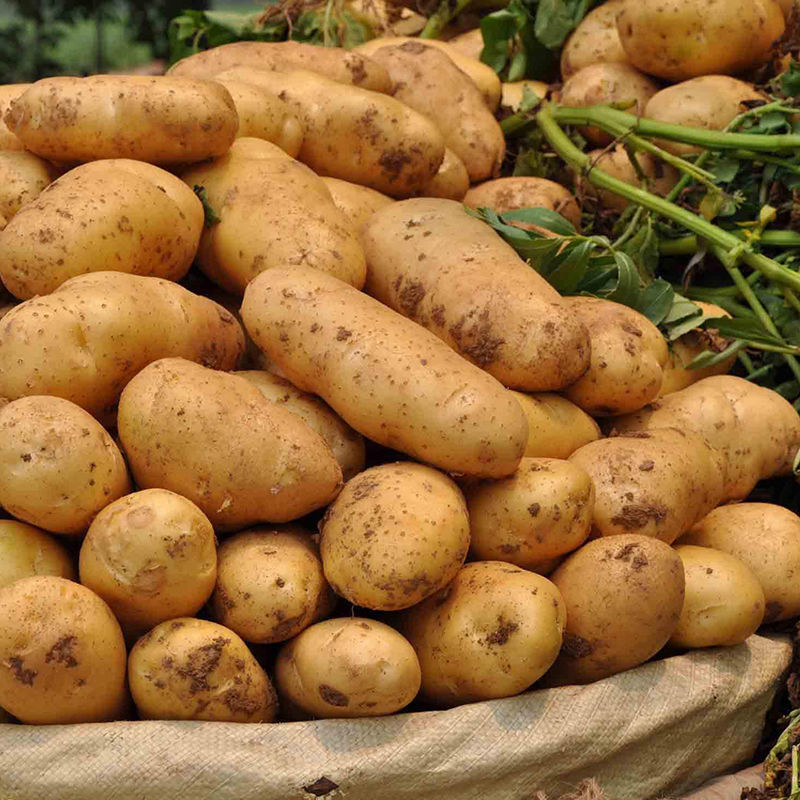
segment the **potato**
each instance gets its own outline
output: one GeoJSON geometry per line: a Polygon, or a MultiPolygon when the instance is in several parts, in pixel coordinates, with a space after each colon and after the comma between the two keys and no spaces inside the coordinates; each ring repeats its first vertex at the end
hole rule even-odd
{"type": "Polygon", "coordinates": [[[702,437],[690,432],[670,428],[622,435],[593,442],[575,451],[568,460],[586,471],[592,480],[596,492],[593,521],[593,535],[605,537],[632,533],[659,539],[670,544],[718,505],[725,496],[720,455],[702,437]]]}
{"type": "Polygon", "coordinates": [[[562,50],[560,64],[562,80],[566,80],[571,76],[585,67],[597,63],[627,62],[628,58],[622,46],[616,23],[616,17],[624,5],[626,0],[609,0],[590,11],[579,23],[567,40],[562,50]]]}
{"type": "Polygon", "coordinates": [[[136,643],[129,656],[128,675],[132,695],[141,719],[198,720],[225,722],[273,722],[277,712],[277,703],[274,689],[268,677],[240,638],[227,628],[210,621],[190,618],[179,618],[159,624],[136,643]]]}
{"type": "Polygon", "coordinates": [[[617,17],[617,28],[623,48],[629,61],[643,72],[672,81],[680,81],[699,76],[715,74],[734,74],[759,66],[767,61],[772,45],[784,33],[785,21],[780,6],[775,0],[728,0],[711,8],[706,0],[625,0],[617,17]]]}
{"type": "Polygon", "coordinates": [[[758,629],[764,617],[765,609],[764,592],[754,572],[739,559],[720,551],[705,547],[683,545],[675,548],[684,566],[686,586],[685,598],[678,625],[669,641],[672,646],[686,648],[738,645],[742,643],[758,629]]]}
{"type": "MultiPolygon", "coordinates": [[[[725,75],[705,75],[664,88],[650,98],[644,108],[644,116],[662,122],[709,130],[723,130],[740,114],[746,110],[746,101],[764,101],[765,96],[748,83],[725,75]]],[[[659,139],[658,144],[667,151],[680,155],[700,152],[701,148],[691,145],[659,139]]]]}
{"type": "Polygon", "coordinates": [[[236,108],[239,121],[237,137],[255,137],[274,143],[292,157],[296,157],[300,150],[303,138],[303,128],[299,121],[283,100],[276,95],[252,85],[237,81],[216,80],[229,92],[236,108]]]}
{"type": "Polygon", "coordinates": [[[49,396],[32,396],[19,399],[0,407],[0,504],[16,518],[51,532],[65,534],[83,534],[97,513],[107,505],[130,491],[128,471],[119,449],[106,431],[88,413],[69,401],[49,396]]]}
{"type": "Polygon", "coordinates": [[[465,165],[452,150],[446,148],[444,159],[437,172],[425,186],[419,191],[419,195],[425,197],[437,197],[461,201],[469,188],[469,177],[465,165]]]}
{"type": "Polygon", "coordinates": [[[45,158],[61,162],[78,162],[105,159],[129,158],[163,165],[199,161],[225,153],[237,132],[238,119],[232,98],[222,86],[212,82],[159,76],[94,75],[86,78],[65,77],[47,78],[36,82],[11,104],[4,117],[6,125],[23,143],[25,148],[45,158]]]}
{"type": "Polygon", "coordinates": [[[464,197],[464,203],[473,208],[488,207],[500,213],[525,208],[540,207],[555,211],[567,219],[579,231],[581,224],[581,211],[574,196],[571,192],[556,182],[544,178],[534,177],[507,177],[485,182],[471,188],[464,197]]]}
{"type": "Polygon", "coordinates": [[[334,178],[327,177],[322,179],[330,192],[334,203],[350,222],[355,229],[359,232],[374,212],[394,202],[392,198],[367,187],[334,178]]]}
{"type": "Polygon", "coordinates": [[[523,80],[514,82],[506,82],[502,84],[502,92],[501,105],[510,109],[515,112],[519,110],[524,99],[526,88],[538,96],[540,100],[544,100],[550,88],[548,84],[540,81],[530,80],[523,80]]]}
{"type": "Polygon", "coordinates": [[[355,605],[381,611],[401,610],[417,604],[448,584],[463,566],[470,544],[470,521],[463,495],[451,479],[434,469],[420,464],[400,462],[373,467],[350,480],[328,510],[320,526],[320,550],[326,578],[336,593],[355,605]]]}
{"type": "Polygon", "coordinates": [[[24,151],[25,147],[21,140],[10,131],[3,120],[4,116],[12,101],[25,92],[32,84],[24,83],[26,84],[8,84],[0,85],[0,150],[24,151]]]}
{"type": "Polygon", "coordinates": [[[591,362],[587,372],[565,390],[567,398],[593,416],[604,416],[627,413],[640,409],[659,395],[663,378],[663,370],[668,358],[668,349],[666,341],[656,326],[640,313],[626,306],[611,301],[581,296],[563,298],[562,305],[575,319],[583,322],[588,330],[591,344],[591,362]]]}
{"type": "MultiPolygon", "coordinates": [[[[583,67],[565,80],[559,100],[562,105],[573,107],[583,107],[596,105],[629,104],[625,111],[641,117],[648,102],[659,90],[659,84],[640,72],[628,63],[620,62],[593,63],[583,67]]],[[[580,128],[581,132],[589,141],[599,145],[609,145],[615,138],[599,128],[591,126],[580,128]]]]}
{"type": "Polygon", "coordinates": [[[5,709],[0,708],[0,724],[13,724],[13,719],[10,714],[4,710],[5,709]]]}
{"type": "Polygon", "coordinates": [[[241,295],[249,281],[256,275],[275,266],[302,264],[327,272],[359,288],[364,285],[366,265],[356,229],[335,205],[325,184],[305,166],[290,158],[276,146],[261,140],[246,138],[237,140],[226,156],[189,169],[181,175],[187,186],[202,186],[220,222],[204,230],[197,259],[199,266],[208,277],[228,292],[241,295]]]}
{"type": "Polygon", "coordinates": [[[436,48],[447,54],[457,67],[469,76],[479,88],[489,109],[493,112],[498,108],[501,95],[501,81],[493,69],[480,61],[465,55],[448,42],[435,39],[428,39],[422,40],[409,37],[395,36],[397,37],[381,37],[369,40],[354,48],[355,51],[369,57],[382,47],[399,45],[408,42],[423,43],[428,46],[436,48]]]}
{"type": "Polygon", "coordinates": [[[271,269],[253,280],[246,290],[241,313],[250,336],[296,387],[319,395],[351,426],[370,439],[446,470],[496,478],[513,473],[522,455],[527,437],[527,422],[517,402],[492,377],[460,358],[436,337],[362,293],[328,275],[309,269],[271,269]]]}
{"type": "Polygon", "coordinates": [[[577,449],[601,437],[600,428],[593,418],[577,406],[558,394],[547,393],[527,394],[512,392],[522,408],[528,420],[529,436],[525,456],[566,459],[577,449]]]}
{"type": "Polygon", "coordinates": [[[0,589],[0,704],[23,723],[38,725],[112,721],[120,718],[127,704],[125,681],[126,650],[120,627],[107,605],[86,587],[60,577],[40,575],[21,579],[0,589]]]}
{"type": "Polygon", "coordinates": [[[326,616],[334,607],[335,599],[325,578],[317,547],[309,532],[297,526],[287,526],[280,528],[262,526],[245,531],[228,538],[220,547],[218,577],[211,604],[213,617],[248,642],[259,643],[282,642],[295,636],[310,625],[326,616]]]}
{"type": "Polygon", "coordinates": [[[210,597],[215,585],[217,560],[215,535],[209,520],[195,504],[183,497],[162,489],[150,489],[128,495],[106,506],[93,520],[81,547],[79,565],[81,582],[108,603],[127,637],[134,640],[164,620],[197,614],[210,597]]]}
{"type": "Polygon", "coordinates": [[[50,575],[72,580],[76,579],[76,570],[71,555],[57,539],[39,528],[14,520],[2,519],[0,523],[0,588],[10,584],[19,579],[39,575],[50,575]]]}
{"type": "Polygon", "coordinates": [[[291,521],[331,502],[341,487],[341,471],[325,441],[297,416],[267,400],[255,386],[238,376],[206,368],[182,359],[162,359],[146,367],[127,385],[120,398],[118,421],[119,435],[137,485],[142,488],[164,488],[188,498],[202,510],[217,530],[230,530],[258,523],[291,521]]]}
{"type": "Polygon", "coordinates": [[[450,707],[466,703],[512,696],[525,690],[539,679],[550,667],[558,655],[565,623],[564,601],[556,587],[544,577],[500,562],[490,561],[467,564],[449,585],[419,605],[404,612],[400,627],[418,654],[422,673],[422,697],[435,706],[450,707]]]}
{"type": "Polygon", "coordinates": [[[585,372],[590,358],[586,328],[562,304],[557,292],[486,224],[470,216],[461,205],[450,200],[422,198],[394,204],[374,214],[361,234],[368,265],[366,291],[378,300],[430,330],[458,352],[508,386],[531,391],[557,390],[571,384],[585,372]]]}
{"type": "Polygon", "coordinates": [[[218,79],[243,81],[269,90],[285,100],[306,130],[298,159],[313,169],[318,175],[334,177],[367,186],[393,197],[408,196],[424,186],[436,173],[444,158],[444,139],[432,120],[389,96],[353,86],[344,85],[310,71],[274,72],[237,68],[219,74],[218,79]]]}
{"type": "Polygon", "coordinates": [[[381,622],[355,617],[320,621],[281,647],[275,667],[275,679],[281,701],[292,718],[350,718],[380,716],[399,712],[415,698],[420,686],[420,665],[412,647],[399,633],[381,622]]]}
{"type": "Polygon", "coordinates": [[[14,295],[23,300],[53,292],[68,279],[82,274],[112,269],[131,274],[179,280],[187,273],[196,254],[203,229],[203,209],[200,200],[178,178],[159,168],[126,160],[97,161],[78,167],[55,181],[48,190],[23,208],[0,234],[0,277],[14,295]]]}
{"type": "Polygon", "coordinates": [[[174,283],[160,279],[109,272],[100,272],[72,278],[51,295],[26,301],[5,314],[0,325],[0,396],[13,399],[32,394],[49,394],[69,399],[103,421],[113,420],[119,396],[126,383],[148,363],[166,356],[182,356],[222,370],[234,369],[244,349],[243,333],[234,316],[212,301],[193,294],[174,283]]]}
{"type": "Polygon", "coordinates": [[[663,542],[637,534],[628,534],[619,537],[591,541],[569,556],[549,578],[562,594],[566,610],[566,626],[562,651],[544,682],[549,686],[590,683],[640,665],[652,657],[665,645],[676,629],[684,602],[685,582],[683,565],[677,553],[663,542]]]}
{"type": "Polygon", "coordinates": [[[800,571],[800,518],[786,508],[766,503],[740,503],[718,507],[701,520],[679,540],[679,545],[690,545],[722,551],[744,562],[755,575],[763,590],[765,601],[764,623],[791,619],[800,615],[800,586],[796,578],[800,571]]]}
{"type": "Polygon", "coordinates": [[[399,45],[384,47],[372,53],[371,58],[386,67],[394,84],[393,96],[401,102],[430,118],[442,133],[445,143],[464,164],[471,182],[485,180],[498,175],[505,153],[505,141],[503,131],[484,101],[480,91],[472,79],[459,69],[446,53],[419,42],[410,41],[399,45]]]}
{"type": "Polygon", "coordinates": [[[580,467],[568,461],[545,458],[524,458],[514,476],[498,481],[485,481],[465,487],[471,534],[471,552],[475,560],[503,561],[534,572],[547,569],[551,561],[580,547],[589,536],[592,523],[595,492],[589,475],[580,467]]]}
{"type": "Polygon", "coordinates": [[[337,47],[321,47],[293,41],[280,42],[239,42],[227,44],[199,52],[181,60],[169,69],[169,75],[196,78],[212,78],[227,70],[242,67],[270,71],[281,71],[306,70],[315,72],[339,83],[352,85],[379,92],[388,92],[391,88],[391,81],[385,69],[358,52],[349,52],[337,47]]]}
{"type": "Polygon", "coordinates": [[[21,207],[35,199],[56,177],[56,170],[51,164],[31,153],[11,150],[0,150],[0,213],[8,222],[19,211],[21,207]]]}
{"type": "Polygon", "coordinates": [[[482,33],[481,29],[478,27],[455,36],[447,41],[451,49],[455,50],[464,55],[474,60],[479,61],[484,45],[482,33]]]}

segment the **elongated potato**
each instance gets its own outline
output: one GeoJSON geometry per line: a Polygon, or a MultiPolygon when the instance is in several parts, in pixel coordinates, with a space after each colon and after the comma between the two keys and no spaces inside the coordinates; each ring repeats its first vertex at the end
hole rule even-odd
{"type": "Polygon", "coordinates": [[[230,530],[262,522],[284,522],[294,520],[332,501],[341,487],[341,471],[325,441],[294,414],[268,401],[257,388],[241,377],[206,368],[183,359],[169,358],[148,365],[126,386],[119,403],[118,432],[137,485],[143,488],[166,488],[189,499],[202,510],[217,530],[230,530]]]}
{"type": "Polygon", "coordinates": [[[180,356],[223,370],[234,369],[244,350],[244,335],[234,316],[215,303],[166,280],[108,272],[99,272],[70,279],[52,294],[26,301],[5,314],[0,325],[0,397],[14,399],[33,394],[47,394],[69,399],[103,421],[112,421],[120,394],[128,381],[150,362],[168,356],[180,356]]]}
{"type": "Polygon", "coordinates": [[[0,520],[0,588],[20,579],[37,575],[51,575],[75,581],[77,575],[77,571],[72,557],[65,547],[53,536],[34,526],[14,520],[0,520]]]}
{"type": "Polygon", "coordinates": [[[22,299],[51,293],[70,278],[87,273],[113,269],[132,274],[179,280],[186,274],[196,254],[203,229],[203,211],[201,201],[174,175],[148,164],[122,159],[95,162],[77,167],[61,177],[33,202],[27,204],[0,234],[0,277],[11,292],[22,299]]]}
{"type": "Polygon", "coordinates": [[[6,125],[3,118],[11,103],[14,100],[26,91],[32,84],[10,84],[0,85],[0,149],[7,150],[21,151],[25,149],[24,144],[6,125]]]}
{"type": "Polygon", "coordinates": [[[452,150],[446,148],[444,158],[437,172],[429,182],[419,191],[419,195],[425,197],[437,197],[459,201],[463,199],[469,188],[469,177],[465,165],[452,150]]]}
{"type": "Polygon", "coordinates": [[[385,69],[360,53],[332,47],[322,47],[292,41],[274,43],[260,42],[239,42],[227,44],[194,54],[178,62],[170,68],[169,75],[196,78],[212,78],[227,70],[240,67],[271,71],[306,70],[319,73],[334,81],[380,92],[388,92],[391,87],[391,81],[385,69]]]}
{"type": "Polygon", "coordinates": [[[367,187],[334,178],[327,177],[322,179],[329,190],[335,205],[344,213],[356,230],[360,232],[364,225],[376,211],[394,202],[392,198],[367,187]]]}
{"type": "Polygon", "coordinates": [[[19,211],[21,207],[35,199],[56,177],[57,173],[52,165],[32,153],[9,150],[0,150],[0,214],[8,221],[19,211]]]}
{"type": "Polygon", "coordinates": [[[547,95],[550,88],[548,84],[541,81],[529,80],[521,80],[523,81],[508,82],[502,83],[502,94],[501,105],[513,111],[518,111],[523,103],[526,88],[538,96],[540,100],[544,100],[547,95]]]}
{"type": "Polygon", "coordinates": [[[560,65],[562,79],[566,80],[572,75],[588,65],[597,63],[626,62],[628,58],[622,46],[616,23],[616,18],[626,0],[606,0],[608,1],[591,10],[578,25],[567,40],[562,50],[560,65]]]}
{"type": "Polygon", "coordinates": [[[510,387],[532,391],[558,390],[572,384],[587,370],[589,355],[587,331],[572,312],[563,307],[558,293],[488,226],[467,214],[462,205],[449,200],[420,198],[397,203],[374,214],[361,236],[368,262],[367,293],[431,331],[462,355],[510,387]]]}
{"type": "Polygon", "coordinates": [[[248,284],[241,313],[250,336],[296,387],[320,395],[352,427],[375,441],[446,470],[497,478],[514,472],[524,451],[528,426],[519,404],[494,378],[464,360],[433,335],[364,294],[327,275],[306,268],[268,270],[248,284]]]}
{"type": "Polygon", "coordinates": [[[576,405],[560,395],[548,393],[527,394],[512,392],[524,411],[528,421],[529,435],[525,456],[565,459],[582,446],[600,438],[601,434],[600,428],[593,418],[576,405]]]}
{"type": "Polygon", "coordinates": [[[225,88],[215,83],[167,77],[97,75],[84,78],[61,77],[41,79],[13,102],[4,117],[6,124],[28,149],[40,156],[60,162],[77,162],[111,158],[129,158],[159,164],[189,163],[220,155],[228,149],[236,134],[238,120],[232,99],[225,88]]]}

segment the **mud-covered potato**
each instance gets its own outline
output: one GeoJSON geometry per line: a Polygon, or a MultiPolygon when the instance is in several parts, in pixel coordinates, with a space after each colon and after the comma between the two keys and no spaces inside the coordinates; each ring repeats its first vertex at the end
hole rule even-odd
{"type": "Polygon", "coordinates": [[[50,575],[72,580],[76,578],[76,571],[72,556],[55,537],[36,527],[14,520],[0,519],[0,588],[22,578],[40,575],[50,575]]]}
{"type": "Polygon", "coordinates": [[[0,149],[7,150],[21,151],[25,149],[24,145],[21,140],[10,131],[4,122],[3,118],[11,103],[14,100],[26,91],[32,84],[5,84],[0,86],[0,149]]]}
{"type": "Polygon", "coordinates": [[[565,80],[586,66],[597,63],[624,62],[628,61],[617,30],[616,17],[626,0],[609,0],[590,11],[578,25],[567,40],[562,50],[560,64],[562,80],[565,80]]]}
{"type": "Polygon", "coordinates": [[[273,721],[277,713],[277,703],[274,689],[268,677],[241,639],[232,631],[213,622],[191,618],[180,618],[163,622],[137,641],[129,656],[128,675],[131,693],[141,719],[190,720],[254,723],[273,721]]]}
{"type": "Polygon", "coordinates": [[[465,165],[452,150],[446,147],[444,159],[437,172],[425,186],[419,191],[419,195],[425,197],[436,197],[461,201],[469,188],[469,177],[465,165]]]}
{"type": "Polygon", "coordinates": [[[470,543],[470,521],[463,495],[455,483],[445,474],[425,465],[399,462],[377,466],[363,472],[348,482],[328,510],[320,526],[320,550],[326,578],[337,593],[355,605],[381,611],[401,610],[417,604],[449,583],[463,566],[470,543]]]}
{"type": "Polygon", "coordinates": [[[310,625],[328,615],[336,601],[325,579],[317,547],[310,533],[299,526],[272,527],[262,526],[239,533],[225,540],[219,549],[218,574],[211,605],[214,618],[248,642],[259,643],[281,642],[294,637],[310,625]]]}
{"type": "Polygon", "coordinates": [[[376,211],[392,203],[393,199],[373,189],[353,183],[334,178],[327,177],[322,179],[330,192],[334,203],[344,214],[356,230],[360,230],[372,215],[376,211]]]}
{"type": "Polygon", "coordinates": [[[518,111],[523,103],[526,89],[535,94],[540,100],[544,100],[550,88],[548,84],[541,81],[529,80],[521,80],[523,81],[508,82],[502,83],[502,94],[501,105],[514,111],[518,111]]]}
{"type": "Polygon", "coordinates": [[[308,628],[281,648],[275,667],[275,679],[282,705],[289,716],[295,718],[346,718],[379,716],[397,713],[414,699],[420,687],[420,665],[412,646],[398,632],[383,623],[368,619],[350,617],[320,622],[308,628]]]}
{"type": "Polygon", "coordinates": [[[38,725],[112,721],[121,717],[127,705],[125,682],[126,651],[122,631],[108,606],[95,594],[81,585],[60,577],[39,575],[23,578],[0,589],[0,705],[24,723],[38,725]]]}
{"type": "Polygon", "coordinates": [[[32,201],[55,179],[57,172],[50,163],[29,152],[23,152],[12,150],[0,150],[0,214],[8,221],[18,212],[23,205],[32,201]]]}

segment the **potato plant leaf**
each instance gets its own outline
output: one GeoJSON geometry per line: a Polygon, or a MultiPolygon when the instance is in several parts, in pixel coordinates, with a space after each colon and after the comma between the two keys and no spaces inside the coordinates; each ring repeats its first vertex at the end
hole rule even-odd
{"type": "Polygon", "coordinates": [[[205,187],[201,185],[194,185],[193,191],[201,201],[204,213],[204,224],[205,228],[210,228],[220,223],[221,219],[216,213],[208,199],[205,187]]]}

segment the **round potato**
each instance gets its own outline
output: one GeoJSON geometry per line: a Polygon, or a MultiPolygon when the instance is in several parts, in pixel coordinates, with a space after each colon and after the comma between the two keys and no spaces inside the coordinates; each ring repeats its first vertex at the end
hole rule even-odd
{"type": "Polygon", "coordinates": [[[656,654],[668,641],[676,629],[684,602],[685,580],[682,562],[675,550],[661,542],[641,535],[630,534],[613,538],[590,541],[566,559],[550,577],[564,599],[566,618],[563,647],[557,660],[544,682],[548,685],[584,684],[599,680],[642,664],[656,654]]]}
{"type": "Polygon", "coordinates": [[[0,705],[24,723],[36,725],[110,721],[121,718],[128,701],[125,685],[126,650],[122,632],[110,609],[99,597],[83,586],[60,577],[40,575],[21,579],[0,589],[0,705]]]}
{"type": "Polygon", "coordinates": [[[550,570],[552,560],[575,550],[585,542],[591,531],[595,493],[591,478],[582,468],[568,461],[545,458],[523,458],[515,475],[503,480],[473,484],[465,488],[471,531],[471,552],[476,560],[503,561],[534,572],[550,570]]]}
{"type": "Polygon", "coordinates": [[[128,639],[135,639],[158,624],[168,619],[196,614],[210,597],[215,585],[217,560],[215,535],[209,520],[195,504],[183,497],[162,489],[150,489],[128,495],[105,507],[93,520],[81,547],[79,565],[81,582],[108,603],[128,639]]]}
{"type": "Polygon", "coordinates": [[[684,566],[686,586],[684,603],[678,625],[668,642],[675,647],[690,648],[737,645],[745,641],[761,625],[765,612],[765,599],[764,592],[754,572],[741,560],[718,550],[690,545],[682,545],[675,548],[684,566]]]}
{"type": "Polygon", "coordinates": [[[376,211],[392,203],[393,199],[373,189],[367,187],[334,178],[327,177],[322,179],[329,190],[334,203],[344,214],[359,233],[372,214],[376,211]]]}
{"type": "Polygon", "coordinates": [[[800,586],[795,578],[800,572],[800,517],[783,507],[764,503],[740,503],[722,506],[714,510],[702,519],[679,541],[680,545],[692,545],[722,551],[744,562],[755,575],[763,590],[765,601],[764,623],[792,619],[800,614],[800,586]]]}
{"type": "Polygon", "coordinates": [[[83,534],[97,513],[107,505],[130,491],[131,487],[125,462],[115,442],[96,420],[85,411],[67,400],[50,396],[32,396],[13,401],[0,408],[0,504],[19,519],[51,532],[65,534],[83,534]]]}
{"type": "Polygon", "coordinates": [[[469,188],[469,177],[465,165],[452,150],[446,147],[444,159],[437,172],[429,182],[420,190],[419,195],[423,197],[435,197],[459,201],[463,199],[469,188]]]}
{"type": "Polygon", "coordinates": [[[538,96],[539,100],[544,100],[546,97],[550,88],[548,84],[540,81],[530,80],[525,80],[521,81],[502,83],[502,94],[501,105],[515,112],[519,110],[523,102],[526,89],[538,96]]]}
{"type": "Polygon", "coordinates": [[[557,588],[544,577],[500,562],[477,562],[466,565],[449,585],[421,604],[403,613],[401,629],[417,652],[422,672],[422,696],[435,706],[450,707],[465,703],[511,696],[522,692],[538,680],[553,664],[561,647],[565,618],[564,602],[557,588]]]}
{"type": "Polygon", "coordinates": [[[24,83],[26,84],[10,84],[0,85],[0,150],[9,151],[22,151],[26,148],[20,139],[12,133],[6,125],[3,118],[11,103],[28,89],[32,84],[24,83]]]}
{"type": "Polygon", "coordinates": [[[23,205],[32,201],[56,178],[57,172],[52,165],[32,153],[9,150],[0,150],[0,214],[9,222],[23,205]]]}
{"type": "Polygon", "coordinates": [[[280,649],[275,669],[275,680],[282,703],[291,717],[340,718],[367,717],[397,713],[414,699],[420,687],[420,665],[412,647],[397,631],[378,621],[353,617],[325,621],[312,625],[280,649]]]}
{"type": "Polygon", "coordinates": [[[180,618],[163,622],[137,641],[129,655],[128,676],[132,697],[142,719],[197,720],[253,723],[274,721],[277,711],[277,703],[274,689],[268,677],[241,639],[232,631],[213,622],[191,618],[180,618]]]}
{"type": "Polygon", "coordinates": [[[455,36],[447,40],[447,44],[454,50],[474,60],[479,61],[484,45],[482,30],[478,27],[455,36]]]}
{"type": "Polygon", "coordinates": [[[4,520],[0,521],[0,588],[10,584],[19,579],[39,575],[50,575],[75,581],[77,575],[73,559],[64,546],[51,535],[31,525],[13,520],[4,520]]]}
{"type": "Polygon", "coordinates": [[[308,531],[294,525],[281,528],[260,527],[243,532],[225,540],[219,550],[218,578],[211,605],[214,618],[248,642],[259,643],[281,642],[293,637],[331,612],[335,602],[325,578],[317,547],[308,531]]]}
{"type": "Polygon", "coordinates": [[[462,567],[467,555],[470,539],[470,521],[463,495],[454,482],[444,474],[430,467],[412,463],[394,463],[373,467],[350,480],[328,510],[320,527],[320,549],[325,575],[334,591],[355,605],[376,610],[389,611],[404,609],[417,604],[450,582],[462,567]]]}
{"type": "Polygon", "coordinates": [[[627,56],[621,42],[616,23],[616,19],[626,0],[609,0],[590,11],[581,21],[569,37],[562,50],[560,64],[562,80],[566,80],[581,69],[592,64],[601,63],[628,62],[627,56]]]}

